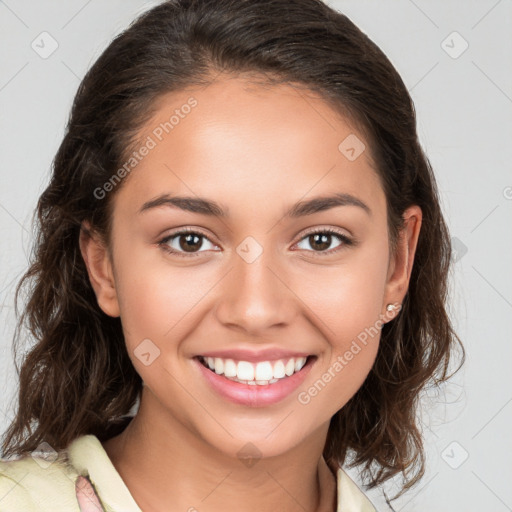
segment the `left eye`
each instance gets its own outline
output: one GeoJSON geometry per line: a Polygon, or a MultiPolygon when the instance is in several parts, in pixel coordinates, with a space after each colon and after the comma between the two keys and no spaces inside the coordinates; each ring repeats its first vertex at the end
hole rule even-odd
{"type": "Polygon", "coordinates": [[[329,253],[335,252],[343,245],[351,245],[352,241],[345,235],[332,230],[320,230],[308,234],[302,238],[299,244],[305,242],[309,243],[311,247],[318,247],[312,252],[329,253]],[[333,236],[342,241],[332,250],[327,251],[326,249],[331,245],[333,236]]]}

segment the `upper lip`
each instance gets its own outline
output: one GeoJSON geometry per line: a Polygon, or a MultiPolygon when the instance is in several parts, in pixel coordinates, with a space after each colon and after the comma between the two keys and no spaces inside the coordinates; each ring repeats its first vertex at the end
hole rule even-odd
{"type": "Polygon", "coordinates": [[[302,352],[295,352],[279,348],[270,348],[257,351],[245,349],[231,349],[211,351],[201,353],[200,356],[207,357],[227,359],[231,359],[240,361],[255,362],[304,357],[307,357],[313,354],[302,352]]]}

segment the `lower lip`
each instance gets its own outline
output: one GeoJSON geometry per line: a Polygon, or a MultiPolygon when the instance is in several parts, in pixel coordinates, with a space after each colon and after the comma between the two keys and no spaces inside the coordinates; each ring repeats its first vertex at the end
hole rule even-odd
{"type": "Polygon", "coordinates": [[[194,358],[195,363],[197,364],[201,373],[214,390],[220,395],[234,403],[254,407],[260,407],[270,405],[279,402],[288,396],[301,385],[309,372],[316,358],[310,356],[302,369],[291,376],[281,379],[276,383],[265,385],[252,385],[239,383],[231,380],[210,370],[204,366],[198,358],[194,358]]]}

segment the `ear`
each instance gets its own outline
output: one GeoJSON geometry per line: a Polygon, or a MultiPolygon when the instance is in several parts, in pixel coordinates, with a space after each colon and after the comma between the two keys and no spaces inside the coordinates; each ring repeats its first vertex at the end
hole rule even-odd
{"type": "MultiPolygon", "coordinates": [[[[403,215],[404,222],[404,226],[400,232],[396,250],[394,255],[391,255],[384,297],[383,310],[385,315],[390,316],[390,312],[386,311],[387,304],[402,304],[408,289],[418,240],[422,221],[422,212],[420,206],[414,205],[406,210],[403,215]]],[[[395,310],[395,315],[400,310],[395,310]]]]}
{"type": "Polygon", "coordinates": [[[120,312],[111,260],[109,252],[104,242],[99,235],[92,230],[89,222],[84,221],[81,227],[79,240],[80,250],[86,266],[91,284],[95,292],[98,304],[103,311],[108,315],[112,317],[116,317],[120,316],[120,312]]]}

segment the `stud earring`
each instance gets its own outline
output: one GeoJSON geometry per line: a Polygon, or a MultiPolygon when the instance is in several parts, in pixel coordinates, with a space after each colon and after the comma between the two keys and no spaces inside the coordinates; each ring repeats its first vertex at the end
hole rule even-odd
{"type": "Polygon", "coordinates": [[[389,304],[386,306],[386,310],[388,311],[392,311],[398,307],[394,304],[389,304]]]}

